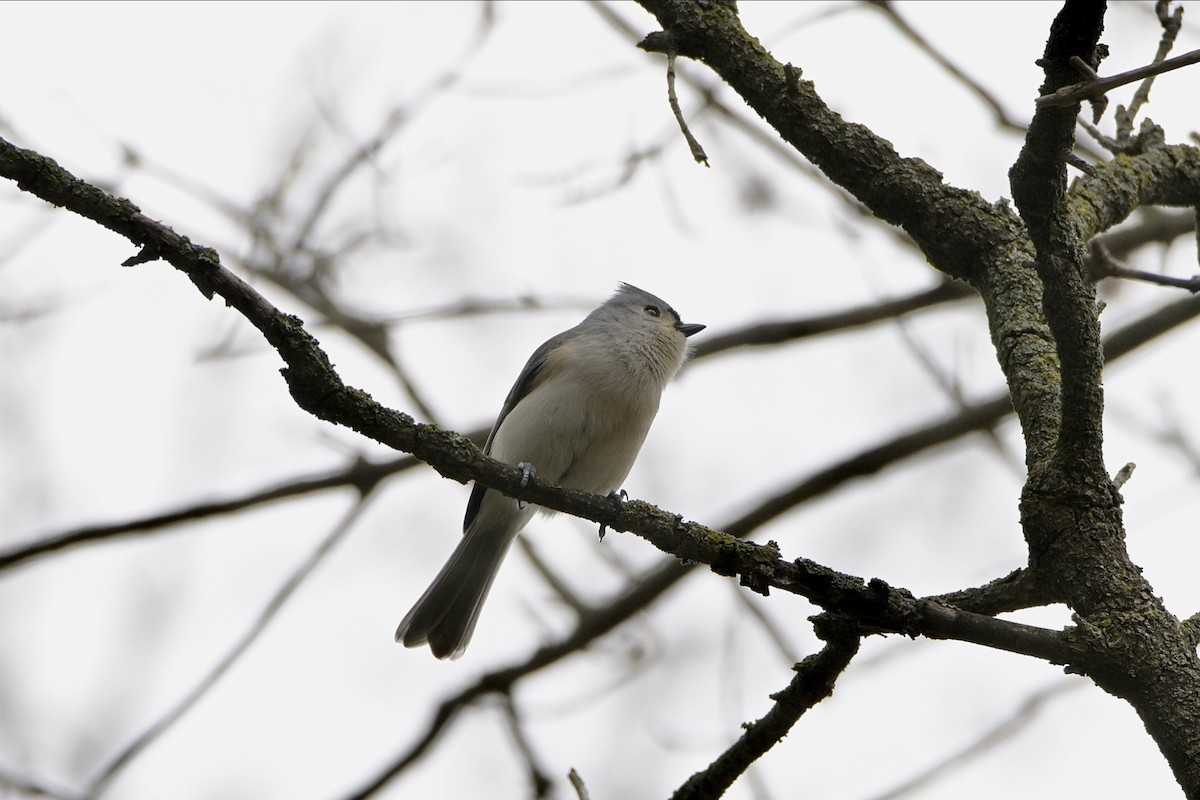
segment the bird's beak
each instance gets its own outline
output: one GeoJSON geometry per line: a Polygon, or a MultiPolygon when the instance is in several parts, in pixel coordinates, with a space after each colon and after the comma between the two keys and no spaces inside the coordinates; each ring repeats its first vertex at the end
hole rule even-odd
{"type": "Polygon", "coordinates": [[[677,322],[675,327],[684,334],[685,338],[697,333],[705,329],[707,325],[699,324],[677,322]]]}

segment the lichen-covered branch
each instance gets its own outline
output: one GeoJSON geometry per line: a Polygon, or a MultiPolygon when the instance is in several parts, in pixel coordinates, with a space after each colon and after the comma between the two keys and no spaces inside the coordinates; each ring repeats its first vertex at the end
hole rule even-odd
{"type": "Polygon", "coordinates": [[[803,595],[827,609],[851,613],[879,630],[970,641],[1064,663],[1073,660],[1060,634],[944,608],[877,581],[865,586],[862,581],[806,561],[785,562],[774,545],[761,546],[683,519],[643,502],[613,503],[609,498],[563,488],[539,479],[526,480],[521,470],[486,457],[470,440],[456,433],[416,422],[408,415],[382,406],[361,390],[345,385],[315,339],[304,330],[301,321],[276,309],[254,289],[224,268],[213,250],[197,246],[160,223],[146,217],[130,202],[110,195],[73,176],[50,159],[0,139],[0,175],[16,181],[24,190],[120,233],[144,248],[137,261],[161,258],[185,273],[208,296],[217,295],[242,313],[272,344],[285,362],[284,375],[296,403],[319,418],[342,425],[430,464],[444,476],[461,481],[474,480],[517,498],[588,519],[615,530],[632,531],[680,559],[708,564],[718,575],[739,576],[743,584],[765,594],[771,587],[803,595]]]}
{"type": "Polygon", "coordinates": [[[1033,264],[1033,248],[1017,215],[1005,205],[988,203],[976,192],[946,184],[938,171],[919,159],[900,156],[890,142],[864,126],[846,121],[822,100],[811,81],[802,80],[800,69],[780,63],[742,26],[734,4],[683,0],[641,0],[665,31],[647,36],[640,46],[654,52],[674,51],[706,63],[790,144],[881,219],[905,229],[937,270],[975,286],[986,302],[991,333],[1025,437],[1028,464],[1050,454],[1055,440],[1059,398],[1057,355],[1040,306],[1041,294],[1033,264]]]}
{"type": "MultiPolygon", "coordinates": [[[[1200,737],[1192,710],[1200,703],[1200,668],[1194,648],[1126,553],[1119,495],[1109,479],[1103,460],[1103,362],[1094,292],[1084,264],[1085,238],[1099,226],[1128,214],[1137,203],[1187,192],[1196,181],[1174,181],[1169,191],[1158,180],[1137,180],[1155,175],[1156,166],[1166,172],[1195,155],[1184,150],[1160,151],[1134,164],[1117,159],[1118,168],[1131,166],[1115,181],[1115,170],[1097,171],[1095,179],[1082,181],[1068,202],[1066,163],[1079,107],[1041,107],[1036,114],[1021,154],[1011,173],[1014,196],[1037,250],[1037,267],[1044,284],[1044,306],[1062,365],[1063,418],[1054,457],[1032,470],[1021,500],[1023,529],[1030,548],[1030,564],[1038,579],[1076,611],[1079,626],[1071,638],[1086,649],[1083,670],[1104,689],[1131,702],[1156,740],[1189,798],[1200,794],[1200,737]]],[[[1047,76],[1041,92],[1047,95],[1074,80],[1071,59],[1082,59],[1097,67],[1104,8],[1102,4],[1069,0],[1054,23],[1041,64],[1047,76]]]]}
{"type": "MultiPolygon", "coordinates": [[[[676,52],[706,63],[789,143],[879,217],[905,229],[939,271],[969,282],[983,298],[998,359],[1023,429],[1030,477],[1022,497],[1022,522],[1030,550],[1030,564],[1015,588],[1006,583],[963,595],[963,600],[991,610],[1021,603],[1027,597],[1068,603],[1077,613],[1080,627],[1069,636],[1083,656],[1070,666],[1135,706],[1190,797],[1200,797],[1200,723],[1190,711],[1200,707],[1200,668],[1193,645],[1127,555],[1118,495],[1103,462],[1103,348],[1093,285],[1085,265],[1086,242],[1144,204],[1197,205],[1200,160],[1194,147],[1167,147],[1160,132],[1145,126],[1136,145],[1067,189],[1066,169],[1079,108],[1038,108],[1011,180],[1020,218],[1006,206],[986,204],[977,194],[946,185],[936,171],[919,160],[901,157],[884,138],[841,118],[825,104],[795,66],[778,63],[742,26],[734,3],[681,0],[640,0],[664,29],[645,38],[642,48],[657,52],[668,38],[676,52]]],[[[1042,95],[1079,80],[1072,57],[1098,67],[1105,5],[1087,0],[1068,0],[1052,29],[1042,64],[1047,73],[1042,95]]]]}
{"type": "MultiPolygon", "coordinates": [[[[1073,145],[1078,105],[1066,107],[1042,107],[1037,111],[1029,127],[1024,146],[1010,173],[1013,197],[1035,245],[1037,270],[1044,286],[1043,307],[1053,334],[1061,367],[1062,405],[1071,412],[1062,414],[1054,457],[1070,461],[1069,469],[1089,469],[1104,474],[1101,450],[1103,406],[1100,334],[1094,289],[1084,264],[1086,243],[1066,205],[1066,164],[1073,145]]],[[[1047,76],[1041,92],[1046,95],[1078,78],[1070,59],[1083,57],[1093,68],[1098,65],[1098,40],[1103,27],[1104,5],[1091,0],[1068,1],[1055,21],[1042,63],[1047,76]]]]}

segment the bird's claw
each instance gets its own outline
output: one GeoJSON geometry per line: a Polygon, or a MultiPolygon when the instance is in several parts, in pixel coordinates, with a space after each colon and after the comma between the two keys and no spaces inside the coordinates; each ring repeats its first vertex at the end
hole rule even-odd
{"type": "MultiPolygon", "coordinates": [[[[522,474],[519,485],[521,489],[525,489],[533,478],[536,477],[536,469],[531,463],[525,462],[521,462],[516,466],[521,470],[522,474]]],[[[518,510],[523,510],[525,506],[525,502],[521,500],[517,500],[518,510]]]]}
{"type": "Polygon", "coordinates": [[[525,462],[520,462],[517,466],[522,472],[522,476],[520,481],[520,485],[522,489],[526,488],[530,480],[536,477],[536,469],[531,463],[525,462]]]}
{"type": "MultiPolygon", "coordinates": [[[[628,501],[628,493],[623,489],[619,489],[608,493],[607,497],[613,501],[618,510],[622,504],[628,501]]],[[[602,542],[605,536],[607,528],[602,522],[599,528],[599,540],[602,542]]]]}

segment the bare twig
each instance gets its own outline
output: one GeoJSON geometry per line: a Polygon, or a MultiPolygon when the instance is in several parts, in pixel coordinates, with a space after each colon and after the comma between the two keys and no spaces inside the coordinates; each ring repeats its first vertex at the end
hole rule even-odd
{"type": "Polygon", "coordinates": [[[406,324],[411,322],[436,321],[492,314],[519,313],[530,311],[589,310],[595,305],[591,300],[551,299],[531,294],[523,294],[508,298],[481,298],[465,296],[454,302],[434,307],[411,309],[381,320],[390,325],[406,324]]]}
{"type": "Polygon", "coordinates": [[[822,615],[819,619],[818,632],[827,643],[821,651],[806,658],[795,666],[795,676],[786,688],[770,697],[775,703],[763,717],[745,726],[744,734],[707,768],[691,776],[673,795],[673,800],[696,800],[719,797],[760,757],[783,738],[805,712],[830,695],[836,681],[858,650],[861,636],[853,622],[831,615],[822,615]]]}
{"type": "MultiPolygon", "coordinates": [[[[1168,13],[1169,0],[1157,0],[1155,7],[1155,11],[1163,30],[1157,51],[1152,61],[1153,65],[1163,63],[1173,46],[1182,26],[1183,6],[1178,7],[1173,14],[1168,13]]],[[[1117,141],[1126,141],[1131,137],[1135,119],[1142,106],[1148,102],[1155,75],[1151,75],[1144,80],[1136,91],[1128,107],[1118,106],[1115,116],[1117,125],[1117,141]]]]}
{"type": "Polygon", "coordinates": [[[680,127],[682,133],[689,147],[690,153],[696,162],[705,166],[710,166],[707,156],[699,142],[691,132],[680,107],[675,87],[675,66],[676,54],[673,49],[667,52],[667,72],[668,98],[670,107],[680,127]]]}
{"type": "Polygon", "coordinates": [[[1013,119],[996,97],[981,84],[969,76],[919,32],[898,12],[894,3],[889,0],[869,0],[867,5],[880,11],[897,30],[937,64],[953,79],[966,88],[991,110],[999,127],[1023,136],[1027,126],[1013,119]]]}
{"type": "MultiPolygon", "coordinates": [[[[86,527],[41,537],[30,543],[15,546],[0,552],[0,571],[14,567],[51,553],[63,552],[72,548],[138,534],[145,534],[195,520],[232,513],[276,501],[334,488],[353,486],[362,496],[368,493],[383,479],[417,466],[420,462],[410,456],[404,456],[387,462],[373,463],[360,460],[350,466],[319,476],[294,479],[284,483],[227,500],[195,504],[173,511],[113,524],[86,527]]],[[[482,442],[487,430],[477,430],[467,434],[478,442],[482,442]]]]}
{"type": "Polygon", "coordinates": [[[1162,401],[1152,414],[1137,413],[1133,414],[1122,413],[1123,422],[1137,432],[1139,436],[1158,442],[1168,451],[1177,454],[1188,464],[1194,474],[1200,475],[1200,449],[1189,434],[1190,425],[1180,421],[1189,419],[1190,415],[1182,415],[1168,403],[1162,401]],[[1148,419],[1156,420],[1149,423],[1148,419]]]}
{"type": "Polygon", "coordinates": [[[977,296],[973,289],[961,282],[946,280],[931,288],[902,297],[864,305],[837,312],[792,320],[766,322],[707,337],[696,345],[695,359],[702,358],[744,347],[773,345],[819,335],[848,330],[903,316],[924,309],[977,296]]]}
{"type": "Polygon", "coordinates": [[[1090,250],[1090,266],[1094,279],[1111,277],[1142,281],[1159,285],[1185,289],[1194,294],[1200,291],[1200,274],[1186,279],[1158,274],[1132,268],[1115,258],[1103,241],[1093,240],[1090,250]]]}
{"type": "Polygon", "coordinates": [[[336,544],[344,538],[375,495],[362,496],[337,525],[318,545],[309,556],[278,589],[254,622],[201,681],[176,704],[126,746],[93,779],[81,796],[87,800],[93,800],[106,792],[118,776],[133,763],[135,759],[175,724],[202,698],[213,688],[224,674],[242,657],[273,621],[283,607],[336,544]]]}
{"type": "Polygon", "coordinates": [[[534,569],[542,578],[563,604],[579,615],[585,613],[588,608],[586,603],[558,574],[551,565],[547,564],[529,537],[524,536],[517,539],[517,544],[534,569]]]}
{"type": "Polygon", "coordinates": [[[1113,485],[1114,489],[1119,490],[1125,485],[1132,476],[1137,465],[1132,462],[1128,462],[1121,468],[1113,478],[1113,485]]]}
{"type": "Polygon", "coordinates": [[[956,769],[960,769],[990,751],[1003,742],[1014,737],[1035,722],[1048,703],[1067,692],[1089,684],[1082,681],[1072,680],[1057,683],[1035,693],[1025,700],[1009,718],[1004,720],[962,749],[910,779],[879,796],[874,800],[895,800],[927,787],[936,780],[956,769]]]}
{"type": "Polygon", "coordinates": [[[574,767],[568,770],[568,779],[576,793],[578,800],[590,800],[590,796],[583,780],[574,767]]]}
{"type": "Polygon", "coordinates": [[[1113,89],[1148,77],[1157,75],[1200,62],[1200,50],[1195,50],[1177,57],[1104,78],[1100,77],[1064,87],[1050,94],[1038,97],[1035,102],[1039,108],[1050,107],[1066,107],[1082,101],[1101,96],[1113,89]]]}
{"type": "Polygon", "coordinates": [[[502,703],[509,729],[517,748],[525,762],[531,790],[531,796],[539,800],[551,795],[554,785],[546,770],[538,763],[538,759],[528,738],[525,734],[521,720],[511,695],[505,694],[502,698],[502,703]]]}
{"type": "Polygon", "coordinates": [[[757,622],[771,643],[779,654],[790,662],[796,662],[797,655],[785,634],[775,622],[763,610],[750,594],[740,590],[740,587],[732,587],[734,601],[740,606],[757,622]]]}
{"type": "MultiPolygon", "coordinates": [[[[893,323],[909,352],[947,398],[960,410],[966,409],[969,404],[959,382],[939,367],[934,358],[915,336],[905,318],[897,317],[893,323]]],[[[994,428],[984,432],[1000,459],[1018,475],[1024,475],[1024,469],[1020,456],[1010,451],[994,428]]]]}

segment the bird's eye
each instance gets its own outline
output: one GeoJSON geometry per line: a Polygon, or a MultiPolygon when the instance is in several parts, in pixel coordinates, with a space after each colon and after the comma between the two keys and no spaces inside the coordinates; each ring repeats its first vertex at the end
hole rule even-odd
{"type": "Polygon", "coordinates": [[[644,307],[644,311],[648,314],[653,317],[659,317],[661,313],[660,309],[654,305],[648,305],[644,307]]]}

